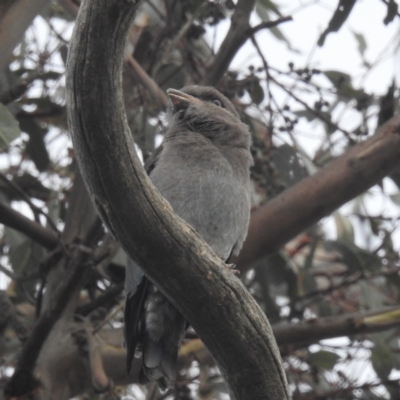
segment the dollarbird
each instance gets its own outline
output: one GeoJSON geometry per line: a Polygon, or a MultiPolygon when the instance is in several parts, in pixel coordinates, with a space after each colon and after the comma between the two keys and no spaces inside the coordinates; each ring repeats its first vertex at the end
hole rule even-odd
{"type": "MultiPolygon", "coordinates": [[[[214,87],[188,86],[180,90],[169,89],[167,93],[172,105],[171,110],[168,115],[168,127],[161,152],[147,170],[153,184],[172,207],[175,213],[191,225],[225,263],[233,255],[238,255],[247,234],[250,214],[250,169],[252,158],[250,151],[251,137],[247,126],[241,122],[239,115],[232,103],[214,87]]],[[[138,381],[143,384],[149,381],[156,381],[161,389],[172,387],[176,380],[178,350],[188,325],[183,316],[143,274],[139,265],[128,259],[126,270],[126,300],[124,316],[125,336],[127,351],[127,370],[130,371],[134,357],[143,358],[138,381]]]]}

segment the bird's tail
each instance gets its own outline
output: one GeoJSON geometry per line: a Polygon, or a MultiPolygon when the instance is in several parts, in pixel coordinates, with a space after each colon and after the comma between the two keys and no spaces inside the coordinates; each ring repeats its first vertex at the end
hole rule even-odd
{"type": "Polygon", "coordinates": [[[146,300],[145,307],[145,328],[143,346],[142,365],[139,376],[139,381],[143,384],[149,381],[157,381],[160,388],[165,389],[174,385],[177,374],[177,364],[178,350],[182,340],[186,328],[186,324],[184,318],[166,298],[153,286],[146,300]]]}

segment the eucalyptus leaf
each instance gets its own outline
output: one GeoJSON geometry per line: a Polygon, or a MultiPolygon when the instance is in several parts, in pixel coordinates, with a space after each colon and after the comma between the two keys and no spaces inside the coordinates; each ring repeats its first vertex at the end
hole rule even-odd
{"type": "Polygon", "coordinates": [[[354,243],[354,229],[352,224],[349,218],[338,212],[334,212],[334,217],[336,226],[337,234],[338,239],[347,241],[351,243],[354,243]]]}
{"type": "Polygon", "coordinates": [[[360,55],[364,58],[364,54],[366,49],[367,49],[367,43],[365,38],[363,34],[361,33],[353,32],[353,34],[357,42],[360,55]]]}
{"type": "Polygon", "coordinates": [[[387,343],[383,340],[381,341],[375,342],[375,345],[371,353],[371,359],[372,365],[379,378],[385,381],[389,376],[393,368],[393,364],[391,358],[391,351],[387,343]]]}
{"type": "Polygon", "coordinates": [[[20,128],[18,122],[7,108],[7,107],[0,103],[0,150],[2,150],[8,146],[10,142],[17,138],[20,134],[20,128]]]}
{"type": "Polygon", "coordinates": [[[309,358],[310,363],[314,365],[318,368],[324,370],[331,370],[336,364],[340,358],[340,356],[334,352],[323,350],[312,353],[309,353],[308,360],[309,358]]]}

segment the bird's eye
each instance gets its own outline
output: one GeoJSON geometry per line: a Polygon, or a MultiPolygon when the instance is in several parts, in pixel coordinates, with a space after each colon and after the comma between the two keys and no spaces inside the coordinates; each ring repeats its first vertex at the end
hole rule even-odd
{"type": "Polygon", "coordinates": [[[216,106],[221,107],[222,104],[221,104],[220,100],[216,99],[212,99],[214,100],[211,100],[211,103],[215,104],[216,106]]]}

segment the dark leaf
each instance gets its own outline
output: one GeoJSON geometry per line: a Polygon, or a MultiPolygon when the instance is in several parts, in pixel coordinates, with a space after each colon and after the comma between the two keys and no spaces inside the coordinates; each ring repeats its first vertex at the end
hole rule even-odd
{"type": "Polygon", "coordinates": [[[384,19],[384,24],[387,25],[391,22],[393,21],[397,14],[398,10],[398,4],[393,0],[389,0],[387,3],[387,14],[384,19]]]}
{"type": "Polygon", "coordinates": [[[263,101],[264,97],[264,92],[258,80],[253,80],[249,86],[248,85],[247,89],[252,100],[255,104],[259,104],[263,101]]]}
{"type": "Polygon", "coordinates": [[[20,128],[17,121],[7,108],[7,107],[0,103],[0,151],[7,147],[9,143],[20,135],[20,128]]]}
{"type": "Polygon", "coordinates": [[[296,150],[291,146],[285,144],[280,146],[273,149],[272,154],[272,160],[275,166],[280,179],[285,185],[287,188],[303,179],[305,177],[305,173],[300,163],[296,150]]]}
{"type": "Polygon", "coordinates": [[[340,0],[338,5],[325,31],[321,35],[318,41],[318,46],[323,46],[323,45],[328,34],[332,32],[337,32],[341,28],[343,24],[347,19],[357,0],[340,0]]]}
{"type": "Polygon", "coordinates": [[[341,71],[333,70],[326,70],[328,71],[323,71],[324,74],[331,82],[337,89],[339,89],[343,86],[351,86],[352,88],[351,78],[349,74],[341,71]]]}
{"type": "Polygon", "coordinates": [[[334,212],[334,216],[336,227],[337,235],[338,239],[349,242],[350,243],[354,243],[354,231],[353,226],[349,218],[338,212],[334,212]]]}
{"type": "Polygon", "coordinates": [[[66,65],[67,61],[68,52],[68,48],[65,44],[61,46],[60,45],[59,52],[61,57],[63,61],[64,65],[66,65]]]}
{"type": "Polygon", "coordinates": [[[60,78],[63,74],[55,71],[49,71],[42,73],[38,78],[38,79],[45,80],[56,80],[60,78]]]}
{"type": "Polygon", "coordinates": [[[312,110],[306,109],[305,110],[301,110],[295,111],[292,113],[301,118],[305,118],[306,120],[310,122],[317,118],[316,114],[317,114],[316,110],[314,113],[312,110]]]}
{"type": "Polygon", "coordinates": [[[377,127],[381,126],[392,117],[394,116],[395,110],[395,85],[394,81],[393,81],[387,92],[380,100],[380,107],[378,116],[378,120],[377,127]]]}
{"type": "Polygon", "coordinates": [[[367,251],[362,249],[354,244],[346,241],[340,240],[335,241],[326,241],[326,248],[329,250],[334,250],[340,253],[342,257],[342,261],[349,269],[350,273],[367,270],[367,271],[376,272],[381,269],[381,261],[379,257],[367,251]]]}
{"type": "Polygon", "coordinates": [[[352,84],[350,75],[341,71],[333,70],[329,70],[327,71],[323,71],[324,75],[330,80],[337,90],[337,94],[340,99],[345,102],[352,100],[357,100],[357,109],[360,110],[365,109],[369,105],[372,97],[361,89],[355,89],[352,84]]]}
{"type": "Polygon", "coordinates": [[[364,54],[367,47],[367,43],[363,34],[361,33],[359,33],[353,32],[355,39],[357,40],[358,48],[360,54],[364,59],[364,54]]]}
{"type": "Polygon", "coordinates": [[[26,148],[26,152],[34,163],[36,167],[39,171],[45,171],[48,167],[50,163],[50,159],[44,141],[44,137],[47,132],[47,129],[42,127],[33,119],[22,114],[18,116],[18,118],[22,131],[23,131],[29,134],[29,141],[26,148]]]}
{"type": "Polygon", "coordinates": [[[312,353],[309,353],[308,358],[310,363],[317,367],[318,369],[327,370],[331,370],[336,364],[340,358],[341,357],[337,354],[329,351],[323,350],[312,353]]]}
{"type": "Polygon", "coordinates": [[[375,345],[371,353],[371,359],[372,365],[379,378],[386,381],[390,374],[393,367],[391,356],[391,351],[388,345],[385,340],[378,340],[374,341],[375,345]]]}
{"type": "MultiPolygon", "coordinates": [[[[271,12],[277,16],[281,17],[282,15],[277,4],[274,2],[270,0],[258,0],[257,2],[256,9],[257,11],[257,7],[263,8],[268,15],[269,18],[269,15],[271,12]]],[[[267,20],[269,21],[269,19],[264,19],[267,20]]]]}

